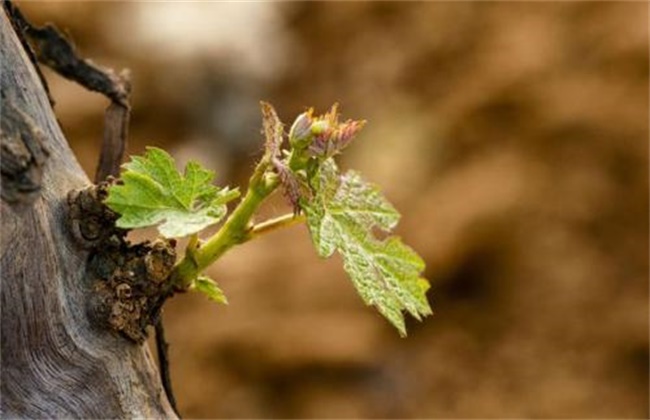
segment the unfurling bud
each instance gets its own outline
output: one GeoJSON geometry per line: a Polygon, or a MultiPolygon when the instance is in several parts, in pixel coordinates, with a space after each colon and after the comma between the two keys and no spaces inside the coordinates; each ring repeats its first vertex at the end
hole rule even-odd
{"type": "Polygon", "coordinates": [[[312,143],[309,148],[310,153],[314,156],[325,158],[331,157],[339,153],[348,146],[365,124],[365,121],[357,121],[349,120],[343,123],[338,123],[332,127],[328,127],[321,135],[316,135],[312,143]]]}
{"type": "Polygon", "coordinates": [[[349,120],[339,125],[335,133],[335,140],[334,140],[337,144],[337,148],[340,150],[346,147],[354,138],[361,129],[362,129],[366,122],[365,120],[356,121],[349,120]]]}
{"type": "Polygon", "coordinates": [[[334,104],[326,114],[319,116],[313,117],[313,108],[299,115],[294,122],[289,133],[289,139],[291,146],[295,149],[303,150],[307,149],[310,156],[314,157],[327,158],[336,155],[349,144],[365,124],[365,121],[358,121],[348,120],[342,123],[339,122],[338,105],[334,104]]]}

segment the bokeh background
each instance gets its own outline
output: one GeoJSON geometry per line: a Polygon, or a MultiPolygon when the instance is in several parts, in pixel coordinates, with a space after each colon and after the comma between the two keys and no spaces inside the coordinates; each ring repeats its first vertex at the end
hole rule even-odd
{"type": "MultiPolygon", "coordinates": [[[[404,216],[397,232],[426,258],[434,316],[421,323],[409,322],[410,336],[404,340],[372,309],[364,306],[343,272],[339,258],[323,262],[314,254],[305,227],[293,227],[248,244],[224,257],[211,271],[228,295],[230,306],[216,306],[194,293],[174,298],[165,310],[174,384],[181,414],[190,418],[352,418],[519,417],[648,418],[648,326],[648,5],[644,3],[570,2],[512,3],[482,2],[287,2],[224,3],[18,2],[34,23],[54,22],[71,35],[82,54],[107,67],[131,69],[134,88],[129,153],[141,153],[147,144],[167,148],[181,163],[193,158],[218,171],[219,183],[242,186],[261,149],[259,99],[271,101],[287,123],[309,105],[320,111],[339,101],[344,117],[367,119],[370,123],[343,158],[343,167],[356,168],[379,185],[404,216]]],[[[97,159],[106,100],[47,72],[61,125],[84,168],[92,175],[97,159]]],[[[264,214],[280,214],[289,210],[280,198],[270,203],[264,214]]]]}

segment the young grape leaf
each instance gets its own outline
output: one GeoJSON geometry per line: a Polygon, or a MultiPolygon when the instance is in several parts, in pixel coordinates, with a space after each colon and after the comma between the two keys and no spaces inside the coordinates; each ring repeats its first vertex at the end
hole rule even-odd
{"type": "Polygon", "coordinates": [[[220,189],[213,185],[214,172],[204,169],[197,163],[192,161],[188,163],[183,174],[179,173],[171,156],[163,150],[157,148],[149,147],[143,157],[132,157],[131,161],[123,165],[124,170],[121,175],[122,183],[111,186],[105,204],[120,215],[115,225],[122,228],[140,228],[159,224],[158,229],[162,235],[168,238],[185,236],[194,233],[220,221],[226,213],[225,203],[239,196],[238,190],[220,189]]]}
{"type": "Polygon", "coordinates": [[[373,234],[374,227],[388,232],[398,223],[399,215],[373,184],[366,183],[357,173],[350,171],[341,177],[334,162],[331,158],[323,162],[310,182],[314,193],[311,201],[303,200],[302,205],[313,241],[321,257],[329,257],[336,249],[344,258],[344,266],[360,295],[366,304],[375,306],[398,330],[402,337],[406,335],[403,311],[407,311],[418,320],[432,312],[425,295],[429,283],[421,277],[425,262],[411,249],[394,236],[379,241],[373,234]]]}
{"type": "Polygon", "coordinates": [[[215,302],[224,304],[228,304],[227,299],[223,292],[219,287],[214,280],[206,276],[200,276],[196,278],[190,287],[190,289],[195,290],[204,294],[209,299],[215,302]]]}

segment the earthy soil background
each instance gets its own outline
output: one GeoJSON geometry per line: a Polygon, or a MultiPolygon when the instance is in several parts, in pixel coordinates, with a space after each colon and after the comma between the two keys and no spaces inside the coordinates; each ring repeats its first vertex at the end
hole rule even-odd
{"type": "MultiPolygon", "coordinates": [[[[222,308],[193,293],[173,299],[165,311],[174,382],[181,413],[190,418],[485,417],[648,417],[648,229],[648,4],[639,3],[565,2],[551,3],[166,3],[24,2],[20,4],[35,23],[51,21],[71,34],[82,54],[106,66],[131,69],[134,82],[134,104],[129,152],[140,153],[146,144],[166,147],[182,162],[192,158],[218,170],[220,182],[241,185],[260,150],[258,99],[272,101],[287,122],[310,104],[322,110],[338,100],[345,117],[368,119],[369,125],[344,158],[343,166],[357,168],[383,189],[404,215],[398,233],[425,257],[432,286],[429,296],[436,315],[423,323],[409,322],[410,336],[403,340],[373,309],[363,306],[337,259],[320,261],[311,247],[305,227],[293,227],[244,246],[222,259],[211,272],[227,293],[231,305],[222,308]]],[[[106,100],[48,73],[62,127],[87,172],[94,173],[106,100]]],[[[279,199],[269,207],[268,214],[283,214],[287,207],[279,199]]]]}

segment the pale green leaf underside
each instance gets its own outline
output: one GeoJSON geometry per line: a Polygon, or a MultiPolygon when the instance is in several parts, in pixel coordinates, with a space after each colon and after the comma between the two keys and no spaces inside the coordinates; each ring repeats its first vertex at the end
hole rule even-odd
{"type": "Polygon", "coordinates": [[[227,298],[223,292],[216,283],[216,282],[206,276],[199,276],[192,284],[190,288],[193,290],[203,293],[206,297],[215,302],[223,304],[228,304],[227,298]]]}
{"type": "Polygon", "coordinates": [[[163,150],[156,148],[148,148],[145,156],[135,157],[123,166],[124,170],[121,176],[123,184],[110,186],[109,197],[105,201],[108,207],[121,215],[115,224],[122,228],[139,228],[157,225],[161,234],[166,237],[180,237],[195,233],[221,220],[226,212],[225,203],[239,194],[226,188],[220,190],[212,184],[214,173],[203,168],[196,162],[188,162],[183,175],[177,170],[173,158],[163,150]]]}
{"type": "Polygon", "coordinates": [[[381,194],[376,187],[363,181],[357,173],[349,172],[340,177],[334,161],[330,159],[323,163],[311,182],[315,192],[312,199],[303,203],[312,239],[321,257],[329,257],[336,249],[344,258],[344,266],[365,304],[373,305],[397,328],[401,335],[406,335],[403,311],[407,311],[417,319],[432,313],[425,295],[429,283],[421,277],[425,262],[411,249],[394,236],[381,241],[372,234],[373,227],[389,232],[398,222],[399,214],[381,194]]]}

